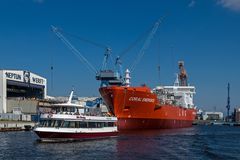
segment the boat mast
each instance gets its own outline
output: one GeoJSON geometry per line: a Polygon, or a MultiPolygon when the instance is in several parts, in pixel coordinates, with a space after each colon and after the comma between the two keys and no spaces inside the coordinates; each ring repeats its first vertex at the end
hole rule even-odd
{"type": "Polygon", "coordinates": [[[67,103],[70,104],[71,104],[72,99],[74,90],[71,91],[71,92],[67,103]]]}

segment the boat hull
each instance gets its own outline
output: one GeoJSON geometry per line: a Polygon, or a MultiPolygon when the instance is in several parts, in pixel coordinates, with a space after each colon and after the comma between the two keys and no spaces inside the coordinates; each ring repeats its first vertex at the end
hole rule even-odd
{"type": "Polygon", "coordinates": [[[112,86],[108,87],[103,87],[99,89],[100,93],[102,96],[111,113],[115,115],[118,119],[118,130],[144,129],[159,129],[191,127],[196,115],[196,110],[193,108],[184,108],[179,106],[175,106],[170,104],[161,104],[157,98],[157,95],[151,92],[151,90],[147,87],[125,87],[112,86]]]}
{"type": "Polygon", "coordinates": [[[192,125],[192,121],[190,120],[182,120],[164,119],[152,119],[134,118],[119,118],[118,121],[118,129],[121,130],[127,130],[144,129],[165,129],[182,128],[191,127],[192,125]]]}
{"type": "Polygon", "coordinates": [[[40,138],[43,141],[62,141],[75,140],[79,140],[96,139],[110,137],[112,137],[117,136],[118,132],[110,132],[92,133],[71,133],[57,132],[53,132],[45,131],[47,132],[41,131],[34,131],[40,138]]]}

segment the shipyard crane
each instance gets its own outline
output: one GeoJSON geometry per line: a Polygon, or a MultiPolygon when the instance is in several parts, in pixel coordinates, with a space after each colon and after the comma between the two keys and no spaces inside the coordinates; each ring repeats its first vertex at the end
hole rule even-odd
{"type": "MultiPolygon", "coordinates": [[[[96,75],[96,79],[101,81],[101,86],[106,86],[110,84],[113,85],[113,84],[117,85],[121,85],[122,84],[122,80],[120,74],[111,70],[107,68],[107,66],[109,59],[111,56],[111,48],[107,46],[88,40],[85,39],[65,32],[64,33],[79,39],[86,42],[102,48],[105,48],[106,50],[104,54],[104,57],[101,69],[99,71],[96,69],[94,67],[81,53],[81,52],[76,49],[70,42],[62,33],[64,31],[61,31],[57,28],[53,26],[51,26],[52,28],[52,30],[56,35],[72,52],[73,53],[86,65],[88,69],[96,75]]],[[[119,61],[118,60],[118,65],[120,65],[119,61]]]]}
{"type": "Polygon", "coordinates": [[[150,45],[152,40],[154,37],[154,36],[158,29],[160,24],[162,23],[163,19],[164,18],[160,18],[153,26],[148,36],[138,54],[138,55],[136,59],[133,63],[130,68],[130,71],[133,72],[136,66],[140,61],[144,55],[146,50],[147,50],[150,45]]]}
{"type": "Polygon", "coordinates": [[[116,58],[115,63],[115,67],[118,69],[116,69],[120,74],[122,78],[123,73],[122,66],[122,60],[125,55],[131,50],[135,47],[136,47],[139,42],[145,39],[148,34],[149,34],[152,29],[152,27],[151,27],[142,34],[133,42],[125,49],[121,52],[117,54],[118,56],[116,58]]]}
{"type": "Polygon", "coordinates": [[[179,68],[179,72],[178,76],[180,81],[180,86],[187,86],[188,85],[187,82],[187,73],[184,67],[184,62],[183,61],[179,61],[178,64],[179,68]]]}
{"type": "Polygon", "coordinates": [[[66,35],[70,36],[76,39],[80,40],[84,42],[92,45],[96,47],[105,49],[104,58],[102,64],[102,66],[100,70],[106,70],[107,68],[107,66],[109,59],[111,56],[112,49],[108,46],[103,44],[98,43],[88,39],[75,35],[62,30],[60,31],[66,35]]]}
{"type": "Polygon", "coordinates": [[[119,55],[118,57],[117,55],[115,62],[116,69],[119,74],[120,74],[120,78],[122,78],[123,74],[122,66],[122,62],[119,55]]]}
{"type": "Polygon", "coordinates": [[[227,101],[227,107],[226,105],[227,111],[227,118],[229,118],[230,104],[230,83],[228,83],[227,90],[228,94],[227,101]]]}
{"type": "MultiPolygon", "coordinates": [[[[115,61],[116,71],[115,71],[111,73],[112,75],[110,76],[105,78],[101,78],[105,75],[103,74],[111,74],[104,71],[103,71],[99,73],[103,75],[97,76],[97,80],[101,80],[103,85],[107,85],[111,84],[118,85],[122,85],[125,83],[124,81],[122,67],[122,63],[121,58],[130,50],[141,40],[144,38],[147,32],[148,35],[144,43],[142,48],[140,50],[136,59],[133,63],[130,68],[130,72],[129,70],[127,70],[129,73],[134,71],[134,70],[136,66],[140,61],[143,56],[144,56],[145,52],[149,46],[163,19],[164,18],[160,18],[151,28],[149,32],[149,30],[142,35],[132,44],[122,52],[121,53],[119,56],[117,56],[115,61]],[[110,78],[110,77],[111,77],[111,81],[110,78]]],[[[108,70],[107,72],[109,72],[108,70]]]]}
{"type": "MultiPolygon", "coordinates": [[[[81,40],[99,47],[105,48],[105,52],[103,61],[101,69],[99,71],[95,69],[91,63],[82,55],[80,51],[78,51],[62,33],[63,33],[63,31],[61,31],[57,28],[53,26],[51,26],[53,31],[56,35],[72,52],[73,53],[85,64],[90,71],[96,74],[96,79],[101,81],[101,86],[116,85],[122,85],[124,82],[123,77],[121,57],[133,47],[139,40],[143,38],[142,36],[129,47],[125,50],[123,51],[121,55],[116,57],[115,63],[116,71],[115,71],[108,69],[107,65],[111,56],[112,51],[110,47],[103,45],[94,42],[65,32],[64,33],[79,39],[81,40]]],[[[161,23],[163,19],[164,18],[160,18],[153,26],[150,31],[150,34],[149,31],[146,33],[149,33],[142,47],[139,52],[137,57],[130,68],[130,71],[133,72],[136,66],[144,55],[151,42],[161,23]]]]}
{"type": "Polygon", "coordinates": [[[59,39],[69,48],[72,52],[73,53],[79,58],[82,63],[86,65],[89,70],[95,74],[97,73],[97,71],[93,65],[81,54],[81,52],[76,49],[70,42],[60,31],[57,27],[53,26],[51,26],[52,28],[52,30],[59,39]]]}
{"type": "Polygon", "coordinates": [[[110,47],[106,47],[106,50],[104,54],[104,57],[101,69],[101,71],[106,70],[107,70],[107,66],[109,59],[111,55],[112,50],[111,49],[110,47]]]}

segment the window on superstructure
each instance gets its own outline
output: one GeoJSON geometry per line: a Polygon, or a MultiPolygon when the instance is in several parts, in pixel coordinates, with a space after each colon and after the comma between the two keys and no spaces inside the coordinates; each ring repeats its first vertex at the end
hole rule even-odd
{"type": "Polygon", "coordinates": [[[43,127],[47,127],[47,120],[44,120],[43,123],[43,127]]]}
{"type": "Polygon", "coordinates": [[[63,107],[62,110],[64,112],[68,111],[67,110],[67,107],[63,107]]]}
{"type": "Polygon", "coordinates": [[[108,122],[104,122],[104,127],[108,127],[108,122]]]}
{"type": "Polygon", "coordinates": [[[56,121],[54,119],[51,123],[51,127],[54,127],[56,121]]]}
{"type": "Polygon", "coordinates": [[[101,126],[103,129],[104,125],[104,122],[101,122],[101,126]]]}
{"type": "Polygon", "coordinates": [[[96,128],[96,123],[94,122],[88,122],[88,127],[91,128],[96,128]]]}
{"type": "Polygon", "coordinates": [[[79,121],[75,121],[75,128],[80,128],[80,123],[79,125],[80,122],[79,121]]]}
{"type": "Polygon", "coordinates": [[[71,107],[70,110],[70,112],[75,112],[75,108],[73,107],[71,107]]]}
{"type": "Polygon", "coordinates": [[[104,123],[102,122],[96,122],[96,126],[97,128],[101,128],[104,127],[104,123]]]}
{"type": "Polygon", "coordinates": [[[56,120],[55,125],[54,123],[54,127],[60,127],[62,123],[62,121],[60,120],[56,120]]]}
{"type": "Polygon", "coordinates": [[[75,121],[70,121],[69,126],[69,128],[75,128],[75,121]]]}
{"type": "Polygon", "coordinates": [[[42,127],[44,126],[45,121],[40,121],[40,122],[39,126],[42,127]]]}
{"type": "Polygon", "coordinates": [[[52,121],[50,120],[48,120],[47,123],[47,127],[51,127],[51,125],[52,121]]]}
{"type": "Polygon", "coordinates": [[[56,108],[56,112],[58,113],[61,112],[60,108],[56,108]]]}
{"type": "Polygon", "coordinates": [[[69,126],[69,121],[64,121],[62,128],[63,127],[64,128],[68,128],[69,126]]]}
{"type": "Polygon", "coordinates": [[[112,122],[108,122],[108,127],[113,127],[114,125],[114,123],[112,122]]]}
{"type": "Polygon", "coordinates": [[[79,124],[80,128],[87,128],[88,126],[87,127],[87,122],[84,122],[80,121],[79,124]]]}

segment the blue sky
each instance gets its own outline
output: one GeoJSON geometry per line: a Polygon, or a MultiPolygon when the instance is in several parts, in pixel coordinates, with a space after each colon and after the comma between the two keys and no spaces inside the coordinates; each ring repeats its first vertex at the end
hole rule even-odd
{"type": "MultiPolygon", "coordinates": [[[[50,25],[54,25],[68,32],[111,47],[113,59],[125,49],[154,24],[159,17],[165,16],[151,44],[147,50],[143,58],[132,74],[132,85],[137,85],[145,83],[151,87],[159,84],[159,80],[157,70],[157,64],[161,65],[160,83],[166,85],[171,85],[175,79],[174,74],[178,72],[177,67],[178,60],[184,60],[189,77],[189,82],[196,86],[197,92],[195,99],[195,104],[201,108],[208,110],[213,110],[215,106],[217,110],[226,112],[225,108],[227,100],[227,83],[231,82],[231,107],[240,106],[240,99],[239,95],[240,85],[240,44],[240,0],[174,0],[170,1],[158,0],[143,0],[139,1],[135,0],[118,0],[114,1],[110,0],[22,0],[10,1],[6,0],[0,2],[0,68],[7,69],[19,69],[28,70],[48,78],[48,93],[55,96],[68,95],[73,85],[78,96],[95,96],[99,95],[98,91],[99,83],[95,79],[95,75],[88,70],[53,33],[50,28],[50,25]],[[53,88],[51,82],[51,64],[54,68],[53,75],[53,88]]],[[[96,47],[71,37],[67,37],[94,66],[95,68],[100,69],[103,59],[104,49],[96,47]]],[[[122,59],[124,69],[131,66],[139,51],[144,42],[142,40],[136,47],[126,54],[122,59]]]]}

